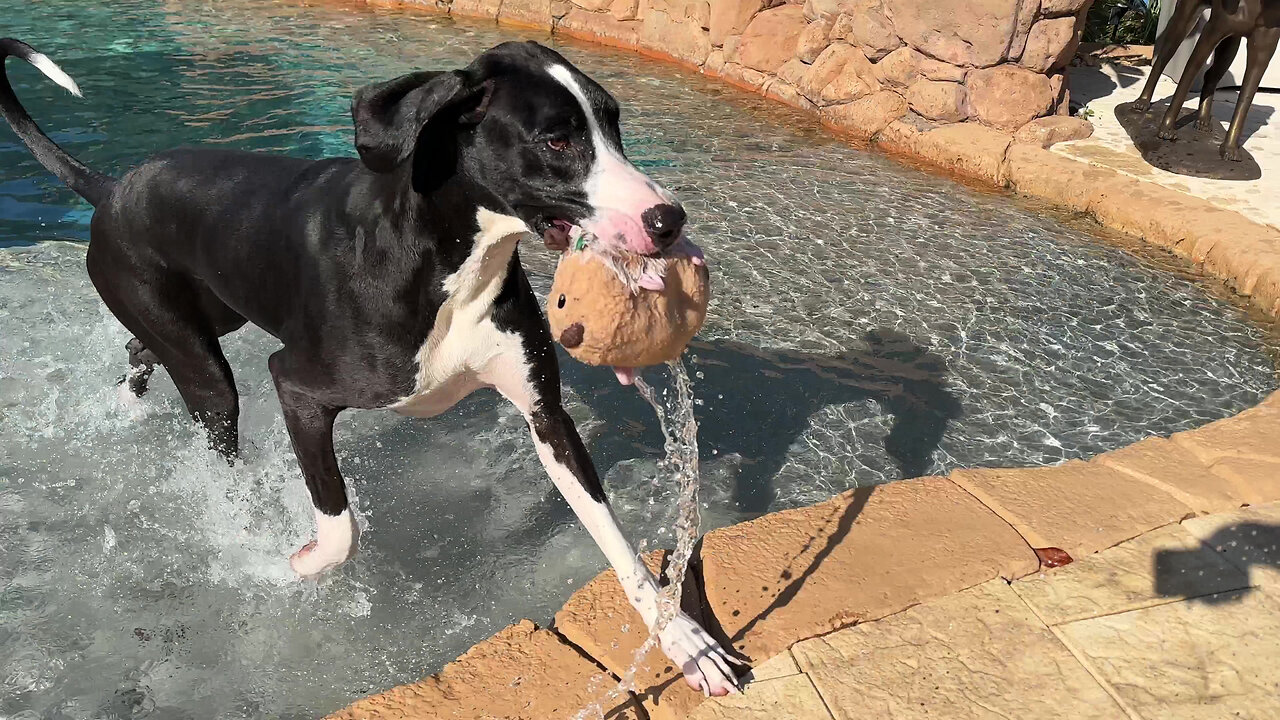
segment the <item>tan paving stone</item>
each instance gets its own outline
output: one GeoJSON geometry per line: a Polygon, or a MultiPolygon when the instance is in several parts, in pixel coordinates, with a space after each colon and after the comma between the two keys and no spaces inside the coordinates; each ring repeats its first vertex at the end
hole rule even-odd
{"type": "Polygon", "coordinates": [[[1151,437],[1124,448],[1099,455],[1091,461],[1107,466],[1159,487],[1196,511],[1207,513],[1219,512],[1237,508],[1245,501],[1236,490],[1233,483],[1210,471],[1209,467],[1187,448],[1164,438],[1151,437]]]}
{"type": "Polygon", "coordinates": [[[752,683],[744,694],[710,699],[698,707],[691,717],[695,720],[830,720],[831,716],[809,677],[800,673],[792,675],[752,683]]]}
{"type": "Polygon", "coordinates": [[[847,492],[819,505],[767,515],[751,522],[713,531],[705,537],[701,555],[706,602],[735,647],[752,659],[773,657],[795,641],[896,612],[913,604],[1000,577],[1021,577],[1040,567],[1032,550],[1012,528],[974,498],[944,478],[925,478],[847,492]]]}
{"type": "Polygon", "coordinates": [[[1232,483],[1237,493],[1248,503],[1255,504],[1280,500],[1280,411],[1270,401],[1231,417],[1217,421],[1203,427],[1173,435],[1171,440],[1192,452],[1214,472],[1232,483]]]}
{"type": "Polygon", "coordinates": [[[995,580],[948,597],[919,605],[896,615],[797,644],[792,650],[799,665],[810,676],[837,720],[914,720],[1010,718],[1025,720],[1123,720],[1127,717],[1115,702],[1003,581],[995,580]]]}
{"type": "Polygon", "coordinates": [[[1248,457],[1280,463],[1280,411],[1268,401],[1235,415],[1192,430],[1175,434],[1172,439],[1183,444],[1204,459],[1210,460],[1225,456],[1248,457]]]}
{"type": "MultiPolygon", "coordinates": [[[[631,605],[612,570],[601,573],[573,595],[555,616],[554,627],[562,635],[620,678],[631,666],[636,652],[647,638],[648,632],[641,618],[631,605]]],[[[672,720],[686,717],[703,699],[703,695],[689,687],[679,672],[660,649],[655,647],[645,657],[635,675],[638,696],[653,720],[672,720]]],[[[691,575],[686,580],[685,610],[700,622],[704,620],[697,611],[695,580],[691,575]]],[[[660,550],[647,553],[644,560],[651,570],[658,573],[666,563],[667,551],[660,550]]]]}
{"type": "Polygon", "coordinates": [[[1207,546],[1220,553],[1235,566],[1248,573],[1251,584],[1263,587],[1280,595],[1280,502],[1240,509],[1230,513],[1189,519],[1183,526],[1207,546]]]}
{"type": "Polygon", "coordinates": [[[789,650],[751,668],[751,680],[756,682],[784,677],[796,674],[801,672],[789,650]]]}
{"type": "Polygon", "coordinates": [[[1273,720],[1280,716],[1280,601],[1255,589],[1218,595],[1213,602],[1191,600],[1066,624],[1058,628],[1065,638],[1142,718],[1150,720],[1224,720],[1273,720]]]}
{"type": "Polygon", "coordinates": [[[1056,547],[1065,550],[1075,559],[1122,542],[1153,528],[1177,521],[1192,513],[1190,508],[1153,486],[1104,465],[1072,461],[1055,467],[1037,468],[962,470],[951,474],[951,479],[979,498],[1017,529],[1034,547],[1056,547]]]}
{"type": "Polygon", "coordinates": [[[1052,625],[1171,602],[1181,599],[1241,589],[1250,585],[1246,574],[1210,549],[1181,525],[1172,524],[1082,559],[1066,566],[1015,581],[1012,587],[1042,619],[1052,625]]]}
{"type": "MultiPolygon", "coordinates": [[[[550,718],[569,718],[592,702],[606,701],[606,694],[616,683],[598,681],[602,673],[597,666],[554,634],[524,620],[477,644],[434,676],[363,699],[334,714],[327,720],[392,720],[427,719],[546,720],[550,718]]],[[[637,720],[642,717],[632,697],[625,697],[605,702],[603,715],[610,720],[637,720]]]]}

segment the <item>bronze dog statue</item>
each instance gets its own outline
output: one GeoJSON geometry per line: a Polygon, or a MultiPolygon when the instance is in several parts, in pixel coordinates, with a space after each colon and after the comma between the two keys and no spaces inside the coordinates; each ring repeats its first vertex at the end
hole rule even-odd
{"type": "Polygon", "coordinates": [[[1234,59],[1242,38],[1248,37],[1247,65],[1236,106],[1226,137],[1220,147],[1220,155],[1227,160],[1240,161],[1243,157],[1239,146],[1241,131],[1262,77],[1276,49],[1280,33],[1280,0],[1178,0],[1174,15],[1156,46],[1152,70],[1140,96],[1134,103],[1135,109],[1142,111],[1149,109],[1156,84],[1165,67],[1182,41],[1187,37],[1203,7],[1211,7],[1210,17],[1193,50],[1159,126],[1158,137],[1168,140],[1175,139],[1175,123],[1196,76],[1212,52],[1214,57],[1204,79],[1196,124],[1197,130],[1208,131],[1213,127],[1212,102],[1216,88],[1234,59]]]}

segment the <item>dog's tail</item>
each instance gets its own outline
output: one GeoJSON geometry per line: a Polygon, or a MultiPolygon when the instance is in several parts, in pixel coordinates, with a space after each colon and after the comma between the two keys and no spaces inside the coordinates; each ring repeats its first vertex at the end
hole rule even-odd
{"type": "Polygon", "coordinates": [[[0,38],[0,112],[39,162],[74,191],[95,206],[109,195],[116,182],[113,178],[91,170],[67,153],[44,134],[17,99],[4,70],[4,62],[10,55],[27,61],[56,83],[81,98],[81,91],[73,79],[47,57],[20,40],[0,38]]]}

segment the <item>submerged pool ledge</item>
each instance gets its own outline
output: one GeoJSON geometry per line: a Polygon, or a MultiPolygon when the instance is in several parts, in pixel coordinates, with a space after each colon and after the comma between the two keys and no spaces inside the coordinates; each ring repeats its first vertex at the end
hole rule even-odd
{"type": "MultiPolygon", "coordinates": [[[[691,572],[687,609],[756,665],[787,652],[792,645],[999,579],[1012,581],[1100,552],[1162,526],[1247,505],[1280,501],[1280,391],[1256,407],[1196,429],[1146,440],[1096,457],[1051,467],[969,470],[848,491],[816,506],[780,512],[706,533],[691,572]]],[[[1280,231],[1189,195],[1050,151],[1042,133],[1009,133],[971,122],[927,128],[894,118],[869,104],[868,113],[821,119],[832,130],[909,161],[1095,217],[1097,221],[1190,260],[1207,275],[1220,279],[1269,317],[1280,318],[1280,231]]],[[[605,717],[665,720],[703,716],[694,710],[703,700],[660,653],[652,653],[637,677],[638,693],[616,699],[607,697],[644,638],[644,628],[609,570],[575,593],[545,629],[526,619],[477,644],[438,674],[364,699],[329,717],[337,720],[409,718],[569,718],[599,702],[605,717]]],[[[451,5],[375,0],[353,3],[423,9],[540,29],[694,66],[639,38],[568,28],[551,16],[558,2],[536,5],[518,0],[455,0],[451,5]]],[[[769,90],[767,79],[744,78],[705,62],[698,71],[811,112],[801,98],[769,90]]],[[[664,558],[659,552],[648,559],[656,569],[664,558]]]]}

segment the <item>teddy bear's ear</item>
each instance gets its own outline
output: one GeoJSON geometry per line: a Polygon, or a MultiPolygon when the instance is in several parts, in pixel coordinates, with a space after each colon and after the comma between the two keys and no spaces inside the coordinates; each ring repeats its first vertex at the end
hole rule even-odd
{"type": "MultiPolygon", "coordinates": [[[[573,323],[564,329],[561,334],[559,340],[560,344],[567,349],[572,349],[577,347],[582,344],[585,332],[584,326],[580,323],[573,323]]],[[[563,300],[564,296],[559,296],[563,300]]]]}

